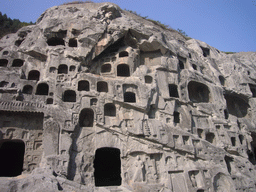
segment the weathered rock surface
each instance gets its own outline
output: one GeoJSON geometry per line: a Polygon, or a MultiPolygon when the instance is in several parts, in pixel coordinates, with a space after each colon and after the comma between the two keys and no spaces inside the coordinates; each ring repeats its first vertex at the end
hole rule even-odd
{"type": "Polygon", "coordinates": [[[256,133],[256,53],[238,53],[228,55],[198,40],[193,39],[187,40],[176,31],[164,29],[145,19],[123,10],[111,3],[87,3],[64,5],[50,8],[42,14],[35,25],[22,28],[17,33],[6,35],[0,41],[0,191],[129,191],[194,192],[213,191],[218,192],[255,191],[256,177],[255,161],[256,133]]]}

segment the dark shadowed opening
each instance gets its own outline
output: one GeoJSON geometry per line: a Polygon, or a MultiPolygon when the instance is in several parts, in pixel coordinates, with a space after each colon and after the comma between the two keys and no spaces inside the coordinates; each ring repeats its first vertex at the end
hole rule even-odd
{"type": "Polygon", "coordinates": [[[41,84],[38,84],[36,91],[36,95],[48,95],[49,89],[49,88],[48,84],[44,83],[39,83],[41,84]]]}
{"type": "Polygon", "coordinates": [[[66,102],[76,102],[76,92],[72,90],[66,90],[63,95],[63,101],[66,102]]]}
{"type": "Polygon", "coordinates": [[[219,76],[219,80],[222,86],[225,86],[225,78],[223,76],[219,76]]]}
{"type": "Polygon", "coordinates": [[[117,66],[117,76],[128,77],[130,76],[130,72],[129,65],[125,64],[121,64],[117,66]]]}
{"type": "Polygon", "coordinates": [[[56,37],[52,37],[47,40],[47,44],[50,46],[54,46],[61,45],[65,46],[65,42],[64,42],[63,38],[56,37]]]}
{"type": "Polygon", "coordinates": [[[68,72],[68,66],[64,64],[60,64],[62,65],[59,65],[58,70],[58,74],[67,74],[68,72]]]}
{"type": "Polygon", "coordinates": [[[6,59],[0,59],[0,67],[6,67],[8,63],[8,60],[6,59]]]}
{"type": "Polygon", "coordinates": [[[87,108],[83,109],[80,113],[79,119],[79,123],[80,127],[93,127],[94,118],[94,114],[93,110],[89,108],[87,108]]]}
{"type": "Polygon", "coordinates": [[[77,47],[77,39],[73,38],[71,39],[69,39],[69,47],[77,47]]]}
{"type": "Polygon", "coordinates": [[[47,98],[46,103],[47,104],[53,104],[53,99],[51,98],[47,98]]]}
{"type": "Polygon", "coordinates": [[[25,85],[23,88],[22,93],[27,94],[32,94],[33,88],[31,85],[25,85]]]}
{"type": "Polygon", "coordinates": [[[209,90],[207,86],[201,83],[193,81],[190,81],[188,85],[189,99],[193,102],[209,102],[209,94],[210,94],[209,90]]]}
{"type": "Polygon", "coordinates": [[[90,89],[89,81],[83,80],[81,81],[79,81],[78,84],[78,91],[89,91],[90,89]]]}
{"type": "Polygon", "coordinates": [[[116,116],[116,108],[114,104],[112,103],[108,103],[104,105],[104,115],[107,116],[116,116]]]}
{"type": "Polygon", "coordinates": [[[252,95],[252,97],[256,97],[256,85],[250,84],[249,85],[252,95]]]}
{"type": "Polygon", "coordinates": [[[108,86],[107,82],[101,81],[97,83],[97,91],[100,92],[108,92],[108,86]]]}
{"type": "Polygon", "coordinates": [[[95,186],[101,187],[99,186],[120,186],[122,181],[121,174],[121,165],[120,154],[120,150],[116,148],[112,148],[104,147],[106,148],[101,148],[96,150],[94,163],[94,167],[95,171],[94,170],[95,186]]]}
{"type": "Polygon", "coordinates": [[[184,62],[180,60],[179,61],[179,69],[184,69],[184,62]]]}
{"type": "Polygon", "coordinates": [[[0,177],[14,177],[20,175],[22,175],[21,174],[23,170],[23,163],[24,159],[25,145],[23,141],[19,140],[1,140],[0,143],[0,177]]]}
{"type": "Polygon", "coordinates": [[[128,57],[128,55],[129,55],[127,51],[123,51],[119,53],[119,57],[128,57]]]}
{"type": "Polygon", "coordinates": [[[203,52],[203,56],[206,57],[210,55],[210,49],[202,47],[201,48],[203,52]]]}
{"type": "Polygon", "coordinates": [[[23,66],[24,61],[20,59],[14,59],[12,65],[12,67],[19,67],[23,66]]]}
{"type": "Polygon", "coordinates": [[[135,103],[136,101],[136,97],[135,93],[131,92],[125,92],[124,95],[124,102],[126,102],[135,103]]]}
{"type": "Polygon", "coordinates": [[[215,142],[214,141],[215,136],[214,133],[209,132],[209,133],[206,134],[206,140],[211,143],[215,142]]]}
{"type": "Polygon", "coordinates": [[[102,65],[101,69],[101,73],[104,73],[111,72],[111,64],[105,64],[103,65],[102,65]]]}
{"type": "Polygon", "coordinates": [[[178,92],[177,85],[173,84],[169,84],[169,95],[170,97],[174,97],[178,98],[179,97],[178,92]]]}
{"type": "Polygon", "coordinates": [[[145,79],[145,83],[147,84],[151,84],[153,80],[153,78],[151,76],[147,75],[143,78],[145,79]]]}
{"type": "Polygon", "coordinates": [[[245,117],[247,115],[248,111],[249,105],[247,101],[237,96],[233,95],[225,94],[224,96],[226,100],[228,110],[229,114],[233,115],[237,117],[245,117]]]}
{"type": "Polygon", "coordinates": [[[40,77],[40,72],[36,70],[33,70],[29,72],[28,76],[28,80],[37,80],[38,81],[40,77]]]}
{"type": "Polygon", "coordinates": [[[180,123],[180,113],[175,111],[174,112],[173,114],[174,118],[174,123],[180,123]]]}

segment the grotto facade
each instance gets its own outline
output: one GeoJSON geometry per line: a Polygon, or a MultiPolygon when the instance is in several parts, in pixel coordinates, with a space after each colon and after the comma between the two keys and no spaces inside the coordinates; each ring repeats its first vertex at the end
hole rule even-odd
{"type": "Polygon", "coordinates": [[[35,25],[23,27],[17,33],[7,35],[0,40],[0,156],[5,158],[0,158],[0,191],[137,191],[186,192],[255,191],[256,177],[256,65],[256,53],[244,53],[226,54],[201,41],[186,38],[174,30],[164,28],[141,17],[120,9],[117,5],[110,3],[85,3],[81,4],[69,4],[53,7],[47,10],[40,16],[35,25]]]}

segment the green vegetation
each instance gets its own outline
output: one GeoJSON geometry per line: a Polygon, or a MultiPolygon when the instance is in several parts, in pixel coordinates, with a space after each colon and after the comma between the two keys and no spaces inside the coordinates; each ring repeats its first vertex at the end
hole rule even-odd
{"type": "Polygon", "coordinates": [[[237,52],[235,52],[223,52],[227,54],[233,54],[237,52]]]}
{"type": "Polygon", "coordinates": [[[61,5],[66,5],[75,4],[79,4],[90,3],[94,3],[94,2],[90,0],[85,0],[87,1],[73,1],[64,3],[61,5]]]}
{"type": "Polygon", "coordinates": [[[29,22],[31,23],[22,22],[18,19],[14,19],[12,20],[11,18],[7,17],[7,15],[6,14],[2,15],[1,11],[0,13],[0,38],[1,38],[5,35],[10,33],[14,33],[16,32],[22,27],[34,24],[35,23],[29,22]]]}

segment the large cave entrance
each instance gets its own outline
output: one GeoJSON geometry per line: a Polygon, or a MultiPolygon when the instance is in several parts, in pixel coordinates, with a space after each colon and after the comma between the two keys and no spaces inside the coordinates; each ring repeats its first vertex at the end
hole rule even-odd
{"type": "Polygon", "coordinates": [[[121,184],[121,165],[120,154],[120,150],[116,148],[110,148],[106,147],[104,148],[100,148],[96,150],[94,165],[95,173],[94,171],[95,182],[95,186],[120,186],[121,184]]]}
{"type": "Polygon", "coordinates": [[[20,175],[22,175],[21,174],[23,170],[24,155],[25,149],[25,145],[23,141],[21,140],[13,140],[3,139],[5,140],[0,140],[0,177],[14,177],[20,175]]]}

